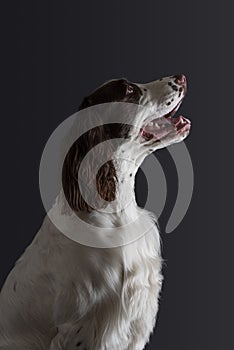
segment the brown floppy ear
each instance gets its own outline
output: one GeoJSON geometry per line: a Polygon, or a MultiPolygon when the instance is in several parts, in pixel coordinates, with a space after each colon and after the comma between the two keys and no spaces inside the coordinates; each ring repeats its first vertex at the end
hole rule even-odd
{"type": "MultiPolygon", "coordinates": [[[[101,125],[90,130],[84,134],[77,140],[74,143],[66,155],[62,172],[62,182],[64,194],[69,205],[74,211],[91,211],[95,208],[96,209],[103,207],[103,201],[100,205],[100,197],[106,201],[109,202],[114,200],[116,195],[116,171],[112,160],[110,160],[103,165],[98,171],[96,175],[96,190],[89,195],[93,182],[93,175],[95,171],[95,157],[90,157],[88,165],[80,167],[80,165],[86,154],[95,146],[99,144],[98,156],[101,159],[112,159],[112,150],[107,148],[103,142],[108,139],[108,130],[105,126],[101,125]],[[89,203],[86,202],[81,193],[80,186],[82,186],[82,194],[85,190],[85,197],[89,199],[89,203]],[[79,177],[80,187],[78,183],[78,170],[79,172],[79,177]]],[[[84,100],[82,104],[82,108],[86,108],[83,106],[88,102],[84,100]]]]}

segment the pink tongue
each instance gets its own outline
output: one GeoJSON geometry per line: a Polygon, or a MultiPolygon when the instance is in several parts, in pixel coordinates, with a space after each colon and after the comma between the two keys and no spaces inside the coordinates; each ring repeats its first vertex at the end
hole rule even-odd
{"type": "Polygon", "coordinates": [[[174,125],[175,126],[177,130],[179,130],[183,128],[187,125],[191,124],[190,120],[187,120],[189,119],[182,117],[184,116],[180,116],[177,118],[172,118],[171,120],[174,125]]]}
{"type": "Polygon", "coordinates": [[[183,121],[185,118],[182,116],[178,116],[180,117],[172,118],[171,117],[171,122],[175,125],[177,125],[184,122],[183,121]]]}

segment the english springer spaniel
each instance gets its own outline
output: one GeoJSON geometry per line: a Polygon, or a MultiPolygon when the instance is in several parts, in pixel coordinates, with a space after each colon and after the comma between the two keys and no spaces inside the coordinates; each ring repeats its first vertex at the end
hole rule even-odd
{"type": "Polygon", "coordinates": [[[62,195],[52,209],[66,229],[70,224],[72,216],[81,218],[82,222],[96,228],[92,232],[92,238],[100,236],[106,228],[112,228],[113,239],[117,239],[118,243],[111,245],[85,245],[79,242],[79,234],[89,234],[81,226],[76,228],[77,237],[68,237],[60,231],[47,215],[39,231],[31,244],[18,261],[6,280],[0,295],[0,350],[143,350],[155,326],[158,307],[158,299],[162,284],[160,242],[159,232],[154,215],[136,205],[134,190],[134,178],[139,166],[147,155],[154,151],[185,139],[190,130],[190,121],[182,116],[174,117],[186,93],[186,79],[184,75],[175,75],[145,84],[132,83],[125,79],[112,80],[104,84],[84,99],[79,109],[80,113],[79,123],[85,123],[85,113],[100,105],[104,114],[109,112],[119,104],[136,107],[134,114],[130,108],[125,122],[104,123],[100,118],[98,125],[81,135],[71,146],[64,160],[62,174],[62,195]],[[96,172],[94,164],[95,156],[91,156],[85,166],[81,166],[86,154],[98,145],[98,158],[104,161],[96,172]],[[90,178],[95,174],[96,195],[92,194],[87,201],[83,192],[90,193],[90,178]],[[118,147],[112,146],[111,141],[119,139],[118,147]],[[143,113],[146,108],[151,113],[143,113]],[[80,169],[80,182],[77,175],[80,169]]]}

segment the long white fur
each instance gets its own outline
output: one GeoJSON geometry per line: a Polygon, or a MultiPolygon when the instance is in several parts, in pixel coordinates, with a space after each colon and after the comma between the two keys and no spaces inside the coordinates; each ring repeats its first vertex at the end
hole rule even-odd
{"type": "MultiPolygon", "coordinates": [[[[124,161],[119,157],[121,149],[117,149],[114,159],[117,170],[117,177],[125,182],[118,181],[117,198],[117,205],[128,201],[128,208],[115,214],[106,214],[95,211],[84,214],[86,220],[97,227],[97,234],[102,232],[102,227],[120,227],[141,214],[141,221],[137,228],[141,233],[147,224],[151,229],[137,240],[124,246],[103,249],[85,246],[73,241],[61,233],[46,216],[40,229],[33,241],[19,260],[9,275],[1,292],[0,299],[0,350],[71,350],[75,349],[98,350],[143,350],[154,328],[158,309],[158,300],[162,283],[161,266],[160,239],[155,217],[150,213],[136,206],[134,190],[134,177],[140,164],[149,152],[149,147],[145,147],[142,153],[131,145],[131,139],[121,146],[126,152],[124,161]],[[132,172],[134,176],[126,178],[126,172],[132,172]]],[[[138,86],[147,89],[142,98],[141,104],[155,106],[158,117],[165,114],[175,106],[168,107],[166,103],[174,95],[174,106],[180,99],[169,88],[167,83],[173,78],[164,78],[164,80],[138,86]]],[[[59,214],[59,220],[66,222],[66,215],[61,213],[58,201],[51,210],[59,214]]],[[[187,135],[175,135],[164,143],[164,146],[181,140],[187,135]]],[[[163,147],[150,145],[150,150],[163,147]]]]}

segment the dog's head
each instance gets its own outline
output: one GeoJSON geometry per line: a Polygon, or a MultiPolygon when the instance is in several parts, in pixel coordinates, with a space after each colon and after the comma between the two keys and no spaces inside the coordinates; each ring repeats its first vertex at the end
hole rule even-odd
{"type": "MultiPolygon", "coordinates": [[[[148,108],[147,118],[142,118],[142,114],[136,115],[135,120],[131,120],[132,124],[137,125],[140,129],[137,139],[146,146],[150,145],[150,147],[160,148],[168,146],[170,144],[182,141],[189,133],[191,124],[189,120],[181,116],[175,118],[174,116],[182,102],[186,93],[187,87],[186,79],[184,75],[177,75],[164,78],[145,84],[138,84],[130,82],[126,79],[113,80],[105,83],[84,99],[80,107],[82,109],[99,104],[115,102],[124,102],[137,104],[148,108]]],[[[111,128],[110,137],[124,136],[120,134],[124,127],[118,129],[115,124],[115,128],[111,128]]],[[[129,132],[125,136],[131,136],[130,128],[125,126],[124,130],[129,132]]]]}
{"type": "MultiPolygon", "coordinates": [[[[77,180],[77,173],[81,162],[85,155],[95,146],[109,139],[122,139],[129,143],[133,141],[147,153],[181,141],[189,134],[191,125],[190,121],[182,116],[174,117],[186,94],[187,86],[186,79],[184,75],[176,75],[157,80],[146,84],[141,84],[133,83],[125,79],[118,79],[109,81],[101,86],[84,99],[78,110],[83,110],[92,106],[114,102],[118,102],[139,105],[148,112],[146,113],[135,113],[133,119],[128,123],[118,123],[104,124],[100,118],[99,126],[90,130],[79,138],[73,145],[66,156],[63,168],[63,186],[64,192],[69,204],[74,211],[93,209],[84,200],[79,191],[79,186],[77,180]]],[[[116,189],[116,172],[112,159],[103,165],[99,170],[97,174],[96,179],[98,194],[104,199],[109,202],[115,199],[116,189]]],[[[89,173],[94,172],[90,161],[89,168],[84,170],[84,180],[87,184],[88,191],[88,185],[89,173]]],[[[102,157],[102,153],[110,152],[109,159],[111,159],[111,149],[107,150],[104,146],[99,156],[102,157]]]]}

